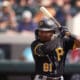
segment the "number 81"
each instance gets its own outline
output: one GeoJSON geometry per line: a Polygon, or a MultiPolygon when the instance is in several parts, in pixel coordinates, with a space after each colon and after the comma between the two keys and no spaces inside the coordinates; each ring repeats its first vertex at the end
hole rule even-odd
{"type": "Polygon", "coordinates": [[[43,66],[43,71],[46,72],[52,72],[52,64],[50,63],[44,63],[43,66]]]}

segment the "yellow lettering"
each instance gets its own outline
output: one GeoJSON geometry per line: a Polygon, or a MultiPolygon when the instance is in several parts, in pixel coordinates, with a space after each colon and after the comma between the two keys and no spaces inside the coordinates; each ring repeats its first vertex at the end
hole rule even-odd
{"type": "Polygon", "coordinates": [[[59,47],[60,48],[56,48],[57,58],[58,56],[58,61],[62,60],[61,59],[61,56],[63,56],[64,52],[63,48],[59,47]]]}
{"type": "Polygon", "coordinates": [[[47,63],[44,63],[43,66],[43,71],[46,72],[52,72],[52,64],[50,63],[51,64],[47,63]]]}

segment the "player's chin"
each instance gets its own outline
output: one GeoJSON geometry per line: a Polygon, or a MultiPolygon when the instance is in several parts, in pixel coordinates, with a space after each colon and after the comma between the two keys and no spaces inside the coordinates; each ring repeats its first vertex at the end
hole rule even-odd
{"type": "Polygon", "coordinates": [[[46,42],[50,41],[51,39],[52,38],[48,39],[45,38],[43,41],[46,42]]]}

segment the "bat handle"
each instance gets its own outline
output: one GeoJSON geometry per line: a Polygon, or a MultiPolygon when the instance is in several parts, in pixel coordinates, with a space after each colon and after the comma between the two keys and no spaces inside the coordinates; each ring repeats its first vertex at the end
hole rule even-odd
{"type": "Polygon", "coordinates": [[[61,28],[61,24],[54,18],[52,17],[50,18],[54,23],[55,21],[55,25],[56,24],[58,28],[61,28]]]}

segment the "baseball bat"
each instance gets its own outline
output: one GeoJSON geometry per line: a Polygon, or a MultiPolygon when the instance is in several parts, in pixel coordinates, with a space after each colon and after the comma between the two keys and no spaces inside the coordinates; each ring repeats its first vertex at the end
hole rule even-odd
{"type": "MultiPolygon", "coordinates": [[[[53,21],[54,21],[58,28],[61,28],[62,27],[60,23],[50,14],[52,13],[48,13],[50,12],[44,7],[40,7],[40,11],[46,16],[53,21]]],[[[64,33],[68,36],[71,34],[68,32],[64,33]]]]}
{"type": "Polygon", "coordinates": [[[40,7],[40,11],[46,16],[50,19],[54,21],[57,26],[57,27],[61,27],[61,24],[53,17],[45,7],[40,7]]]}

